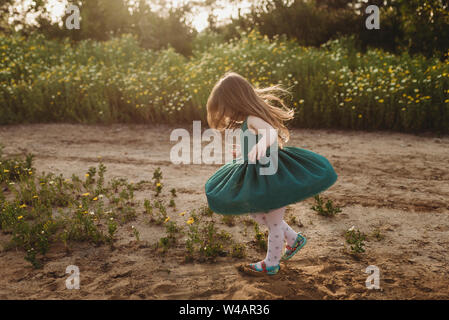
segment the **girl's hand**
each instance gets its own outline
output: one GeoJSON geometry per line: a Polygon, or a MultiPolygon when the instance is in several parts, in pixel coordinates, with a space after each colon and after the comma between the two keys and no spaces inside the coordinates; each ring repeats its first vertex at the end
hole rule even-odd
{"type": "Polygon", "coordinates": [[[248,159],[250,163],[256,163],[256,160],[260,160],[263,156],[265,156],[267,149],[266,143],[264,141],[260,141],[260,142],[256,144],[248,154],[248,159]]]}

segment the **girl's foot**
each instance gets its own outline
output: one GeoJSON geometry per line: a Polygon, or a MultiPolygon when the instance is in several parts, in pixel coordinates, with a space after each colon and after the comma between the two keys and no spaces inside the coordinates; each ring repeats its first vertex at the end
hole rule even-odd
{"type": "Polygon", "coordinates": [[[294,256],[306,243],[307,242],[306,238],[299,233],[298,233],[297,237],[292,247],[288,246],[287,244],[286,249],[286,250],[284,254],[281,259],[282,260],[288,260],[294,256]]]}
{"type": "Polygon", "coordinates": [[[263,261],[259,263],[253,263],[249,265],[249,269],[254,272],[263,273],[265,273],[269,275],[274,275],[278,273],[280,269],[280,265],[276,265],[267,267],[265,263],[265,261],[263,261]]]}

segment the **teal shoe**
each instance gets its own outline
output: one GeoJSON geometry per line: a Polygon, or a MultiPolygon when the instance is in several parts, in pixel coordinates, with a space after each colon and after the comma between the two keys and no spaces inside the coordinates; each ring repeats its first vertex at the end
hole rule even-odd
{"type": "Polygon", "coordinates": [[[267,267],[264,261],[262,261],[261,266],[262,268],[257,267],[257,264],[254,263],[249,265],[250,270],[253,271],[260,273],[265,273],[269,275],[274,275],[278,273],[280,269],[280,265],[270,266],[272,267],[267,267]]]}
{"type": "Polygon", "coordinates": [[[293,247],[288,246],[287,244],[286,249],[286,250],[284,254],[281,259],[282,260],[288,260],[294,256],[299,250],[303,248],[307,241],[307,239],[299,233],[293,245],[293,247]]]}

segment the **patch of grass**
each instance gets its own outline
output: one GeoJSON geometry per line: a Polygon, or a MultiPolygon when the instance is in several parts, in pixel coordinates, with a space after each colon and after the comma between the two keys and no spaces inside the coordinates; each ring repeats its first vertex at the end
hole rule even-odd
{"type": "Polygon", "coordinates": [[[100,162],[98,166],[89,168],[82,179],[73,174],[71,179],[51,173],[42,173],[38,174],[32,166],[32,155],[28,155],[24,160],[3,158],[0,153],[0,217],[0,229],[5,233],[11,234],[10,242],[5,247],[25,250],[25,260],[30,262],[35,268],[42,267],[42,259],[53,244],[60,242],[69,250],[71,243],[79,241],[91,242],[97,245],[108,243],[112,244],[119,226],[134,220],[136,216],[134,196],[134,185],[125,179],[119,179],[115,178],[106,184],[105,179],[106,166],[100,162]]]}
{"type": "Polygon", "coordinates": [[[315,201],[315,205],[310,208],[315,211],[320,215],[326,217],[332,217],[341,212],[341,209],[338,207],[334,207],[333,202],[329,199],[323,207],[324,201],[319,195],[314,196],[315,201]]]}
{"type": "MultiPolygon", "coordinates": [[[[211,261],[220,256],[227,256],[230,250],[229,248],[233,243],[231,235],[225,231],[219,230],[216,226],[214,221],[207,221],[203,222],[202,220],[197,218],[190,224],[185,245],[186,251],[185,257],[186,261],[191,261],[195,260],[202,261],[211,261]]],[[[193,213],[190,217],[194,217],[193,213]]]]}
{"type": "Polygon", "coordinates": [[[244,244],[237,243],[232,246],[231,252],[231,256],[235,258],[241,259],[246,257],[246,248],[244,244]]]}
{"type": "Polygon", "coordinates": [[[260,231],[259,226],[257,223],[254,223],[254,231],[255,233],[254,238],[257,246],[261,249],[265,251],[267,250],[267,234],[260,231]]]}
{"type": "Polygon", "coordinates": [[[345,235],[346,243],[350,245],[350,247],[351,253],[357,255],[365,252],[365,245],[366,235],[353,227],[350,228],[350,229],[345,232],[345,235]]]}

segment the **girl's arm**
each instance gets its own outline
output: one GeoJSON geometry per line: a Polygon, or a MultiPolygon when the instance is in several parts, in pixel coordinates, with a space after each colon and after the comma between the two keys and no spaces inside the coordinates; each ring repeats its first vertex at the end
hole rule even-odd
{"type": "Polygon", "coordinates": [[[255,162],[256,160],[260,160],[261,157],[265,156],[267,148],[277,141],[278,137],[277,131],[268,123],[262,119],[258,117],[253,116],[249,116],[247,122],[249,129],[253,129],[256,133],[262,135],[258,142],[248,154],[248,158],[251,162],[255,162]]]}

